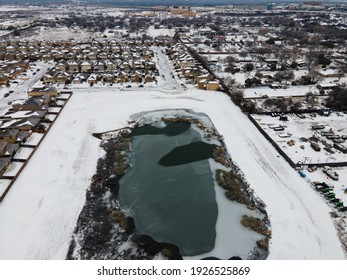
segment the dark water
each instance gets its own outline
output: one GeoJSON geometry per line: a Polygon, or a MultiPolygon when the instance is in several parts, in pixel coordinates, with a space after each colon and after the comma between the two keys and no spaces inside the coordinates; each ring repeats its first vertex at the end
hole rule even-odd
{"type": "Polygon", "coordinates": [[[201,135],[186,123],[172,123],[163,128],[158,128],[151,126],[147,126],[135,129],[133,135],[131,168],[120,181],[119,199],[134,218],[137,231],[152,238],[158,242],[166,242],[178,246],[182,255],[193,256],[211,251],[214,247],[216,236],[215,228],[218,212],[215,196],[213,176],[207,158],[211,157],[213,146],[202,142],[201,135]]]}

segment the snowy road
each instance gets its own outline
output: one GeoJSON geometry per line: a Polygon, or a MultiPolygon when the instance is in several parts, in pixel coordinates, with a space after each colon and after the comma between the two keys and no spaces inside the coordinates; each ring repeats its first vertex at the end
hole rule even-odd
{"type": "Polygon", "coordinates": [[[26,76],[22,75],[24,77],[22,78],[29,77],[23,80],[17,79],[11,82],[9,87],[2,87],[0,90],[0,113],[3,114],[11,107],[10,103],[17,99],[27,99],[27,92],[29,88],[33,86],[36,82],[40,80],[46,72],[47,72],[48,68],[52,68],[54,66],[53,62],[45,62],[39,61],[35,63],[36,65],[31,64],[31,67],[25,72],[26,76]],[[4,93],[10,93],[8,92],[13,91],[8,97],[4,97],[4,93]]]}
{"type": "Polygon", "coordinates": [[[235,162],[239,165],[256,194],[267,204],[267,209],[272,225],[272,237],[269,259],[346,259],[329,214],[329,209],[320,196],[309,187],[307,182],[301,178],[297,174],[277,153],[271,145],[256,129],[247,118],[223,93],[203,91],[188,91],[179,95],[153,91],[120,91],[110,88],[89,88],[76,90],[59,118],[0,206],[0,259],[64,259],[77,218],[83,205],[85,192],[94,173],[98,157],[103,154],[99,147],[99,141],[92,137],[91,133],[114,129],[126,126],[129,116],[135,113],[166,108],[174,109],[185,108],[204,113],[210,117],[219,133],[223,136],[229,152],[235,162]]]}
{"type": "Polygon", "coordinates": [[[159,73],[163,78],[164,79],[163,83],[161,87],[166,90],[172,90],[178,92],[176,93],[180,93],[183,91],[183,87],[178,82],[172,71],[172,68],[168,59],[167,55],[163,53],[163,48],[159,47],[152,47],[153,50],[155,55],[155,62],[156,62],[159,69],[159,73]]]}

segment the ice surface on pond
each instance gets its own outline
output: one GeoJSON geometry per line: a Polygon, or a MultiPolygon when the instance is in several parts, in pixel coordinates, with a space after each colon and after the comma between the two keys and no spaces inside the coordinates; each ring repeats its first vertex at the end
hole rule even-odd
{"type": "MultiPolygon", "coordinates": [[[[165,128],[155,124],[139,128],[134,133],[132,145],[131,163],[132,167],[120,181],[120,199],[130,215],[134,217],[137,230],[142,234],[151,236],[158,242],[164,242],[171,243],[179,247],[181,254],[187,258],[202,258],[212,256],[225,259],[238,255],[245,259],[254,247],[256,241],[262,239],[262,236],[243,227],[240,223],[242,215],[257,216],[256,212],[248,209],[243,205],[228,200],[224,194],[224,190],[215,183],[213,174],[211,170],[211,162],[215,163],[213,168],[220,165],[209,159],[201,159],[201,155],[187,152],[181,153],[182,149],[178,149],[190,145],[199,145],[202,154],[207,152],[208,144],[200,145],[202,140],[201,134],[196,127],[192,126],[187,130],[177,127],[178,135],[172,135],[172,123],[165,128]],[[163,158],[167,159],[165,165],[160,164],[163,158]]],[[[177,125],[186,126],[187,124],[182,123],[177,125]]]]}

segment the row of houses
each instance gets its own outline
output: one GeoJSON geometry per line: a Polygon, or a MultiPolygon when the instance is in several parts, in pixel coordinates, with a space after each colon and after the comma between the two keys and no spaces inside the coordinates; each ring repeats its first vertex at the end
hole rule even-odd
{"type": "Polygon", "coordinates": [[[152,61],[142,59],[140,60],[124,60],[118,59],[116,60],[99,60],[95,61],[85,60],[78,60],[62,61],[57,64],[56,68],[64,72],[80,72],[84,73],[101,72],[109,72],[119,70],[123,71],[132,70],[156,70],[156,64],[152,61]]]}
{"type": "Polygon", "coordinates": [[[64,41],[58,42],[43,42],[10,41],[0,42],[0,60],[23,60],[27,59],[36,60],[41,59],[46,61],[53,60],[92,60],[90,61],[113,59],[132,60],[138,60],[142,59],[146,61],[150,60],[153,54],[149,47],[150,44],[142,44],[137,45],[131,44],[131,40],[129,38],[129,42],[121,41],[103,41],[101,42],[95,41],[84,43],[69,42],[64,41]]]}
{"type": "Polygon", "coordinates": [[[51,121],[47,117],[48,113],[48,109],[52,101],[57,97],[58,93],[54,88],[44,87],[37,87],[28,91],[28,99],[15,100],[12,104],[12,108],[6,112],[3,116],[0,116],[0,176],[2,176],[14,159],[15,154],[24,146],[27,140],[33,132],[44,133],[46,132],[48,125],[51,121]]]}
{"type": "Polygon", "coordinates": [[[174,65],[176,73],[180,73],[185,79],[192,83],[196,84],[199,89],[212,90],[216,91],[220,89],[220,84],[218,80],[215,80],[213,76],[195,59],[188,53],[186,47],[179,43],[172,46],[168,53],[174,62],[174,65]]]}
{"type": "Polygon", "coordinates": [[[29,61],[27,60],[22,60],[18,61],[5,61],[1,62],[0,67],[0,85],[6,85],[8,84],[10,80],[16,79],[19,75],[26,71],[29,67],[29,61]]]}
{"type": "Polygon", "coordinates": [[[43,76],[43,84],[67,84],[71,83],[76,84],[81,84],[87,82],[91,85],[98,83],[96,82],[109,83],[124,83],[128,82],[137,83],[148,83],[156,81],[156,76],[158,76],[158,71],[146,70],[115,71],[100,73],[101,72],[93,73],[84,73],[86,72],[78,73],[71,73],[59,71],[55,69],[43,76]]]}

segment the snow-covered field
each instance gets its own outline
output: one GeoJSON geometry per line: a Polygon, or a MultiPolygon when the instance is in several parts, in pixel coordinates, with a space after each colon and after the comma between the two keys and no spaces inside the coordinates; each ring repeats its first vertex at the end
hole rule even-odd
{"type": "Polygon", "coordinates": [[[154,37],[161,36],[168,36],[172,37],[175,33],[175,29],[164,29],[166,28],[155,29],[154,26],[150,26],[147,30],[147,34],[150,36],[154,37]]]}
{"type": "Polygon", "coordinates": [[[299,177],[295,171],[277,154],[269,142],[258,132],[254,126],[223,93],[193,90],[179,93],[174,86],[172,91],[168,88],[164,91],[150,89],[117,91],[111,88],[103,88],[77,89],[46,137],[3,201],[0,205],[0,259],[64,259],[66,255],[75,224],[84,202],[86,190],[95,171],[97,159],[104,154],[99,145],[99,140],[90,135],[94,132],[101,132],[126,126],[129,116],[135,113],[168,108],[172,109],[183,108],[205,113],[210,117],[216,128],[223,137],[229,153],[244,173],[255,193],[267,204],[267,210],[272,226],[272,238],[270,246],[270,259],[346,259],[329,214],[330,209],[316,192],[310,188],[308,182],[299,177]]]}

